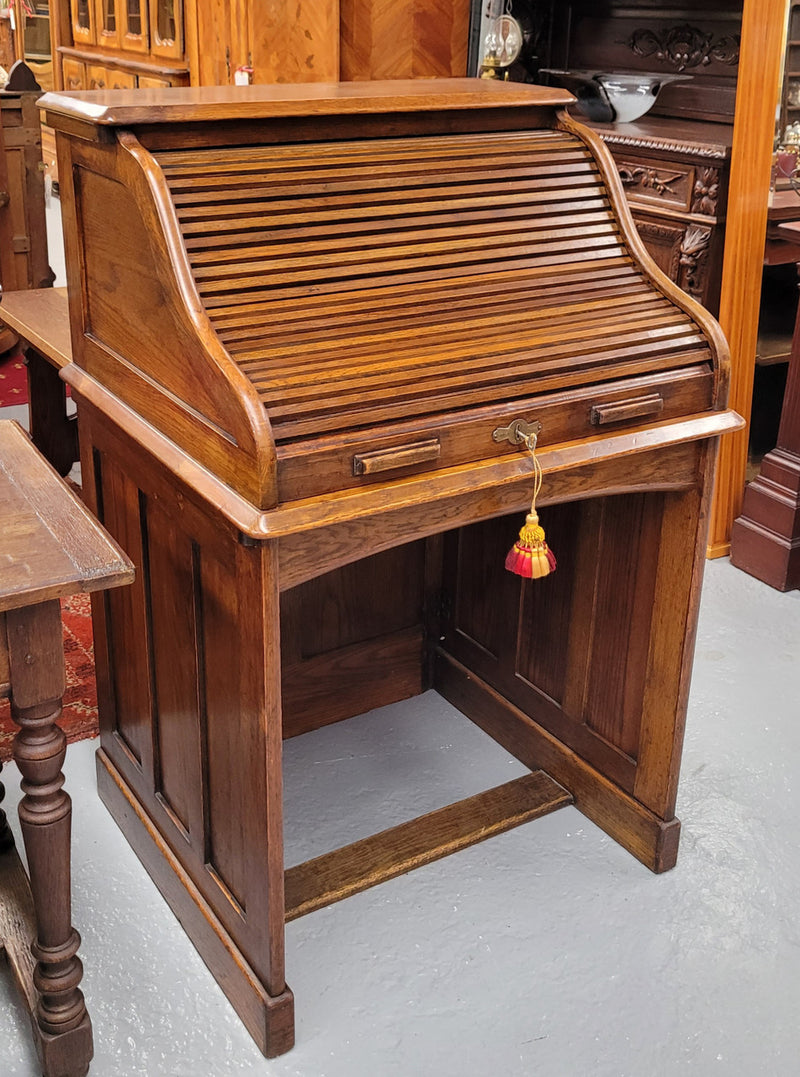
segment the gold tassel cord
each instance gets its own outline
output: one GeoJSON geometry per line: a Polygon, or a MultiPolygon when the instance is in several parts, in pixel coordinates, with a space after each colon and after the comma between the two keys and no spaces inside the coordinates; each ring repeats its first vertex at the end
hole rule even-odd
{"type": "Polygon", "coordinates": [[[506,569],[522,577],[536,579],[549,575],[556,570],[556,559],[545,540],[545,533],[539,522],[539,518],[536,508],[536,501],[542,486],[543,474],[540,462],[536,454],[537,438],[536,432],[523,435],[524,444],[531,454],[534,476],[534,485],[530,509],[517,541],[507,555],[505,563],[506,569]]]}

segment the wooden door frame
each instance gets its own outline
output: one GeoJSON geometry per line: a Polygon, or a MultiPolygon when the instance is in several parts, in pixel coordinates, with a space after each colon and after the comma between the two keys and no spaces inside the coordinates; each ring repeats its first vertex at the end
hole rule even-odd
{"type": "Polygon", "coordinates": [[[731,351],[730,406],[747,420],[748,427],[723,439],[719,456],[708,543],[710,558],[729,554],[731,526],[741,508],[745,479],[768,206],[776,105],[779,96],[789,4],[787,0],[744,0],[729,192],[719,320],[728,339],[731,351]]]}

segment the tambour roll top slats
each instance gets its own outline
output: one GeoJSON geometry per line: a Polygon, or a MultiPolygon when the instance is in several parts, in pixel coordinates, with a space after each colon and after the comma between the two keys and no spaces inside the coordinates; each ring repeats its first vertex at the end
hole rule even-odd
{"type": "Polygon", "coordinates": [[[221,341],[259,392],[278,441],[346,431],[389,421],[518,398],[570,386],[691,365],[710,360],[707,342],[693,320],[644,277],[622,240],[596,162],[579,138],[559,131],[540,130],[307,144],[167,151],[156,154],[173,199],[198,291],[221,341]]]}

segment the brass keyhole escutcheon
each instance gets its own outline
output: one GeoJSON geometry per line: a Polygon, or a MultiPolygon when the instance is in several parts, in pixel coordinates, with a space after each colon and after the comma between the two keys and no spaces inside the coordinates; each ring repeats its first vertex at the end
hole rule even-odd
{"type": "Polygon", "coordinates": [[[497,427],[493,433],[493,440],[497,442],[507,441],[514,446],[526,443],[526,439],[532,435],[539,436],[543,425],[539,421],[529,422],[523,419],[515,419],[506,427],[497,427]]]}

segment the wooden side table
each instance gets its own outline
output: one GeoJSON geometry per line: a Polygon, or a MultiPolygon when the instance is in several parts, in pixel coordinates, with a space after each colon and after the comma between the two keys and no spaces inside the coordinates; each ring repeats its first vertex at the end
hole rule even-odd
{"type": "Polygon", "coordinates": [[[17,423],[0,420],[0,696],[10,696],[12,718],[21,727],[14,741],[14,758],[23,777],[19,818],[30,870],[28,883],[5,815],[0,808],[0,950],[4,949],[31,1017],[37,1052],[45,1077],[75,1077],[86,1072],[93,1052],[91,1025],[79,986],[83,970],[77,954],[80,940],[70,921],[70,846],[71,800],[62,787],[66,737],[57,724],[65,682],[60,599],[75,593],[97,591],[132,581],[133,565],[37,451],[17,423]]]}
{"type": "Polygon", "coordinates": [[[45,288],[4,293],[0,302],[0,321],[18,335],[27,364],[28,392],[31,439],[60,475],[67,475],[79,457],[76,421],[66,415],[66,386],[59,376],[61,368],[72,361],[67,288],[45,288]]]}
{"type": "MultiPolygon", "coordinates": [[[[795,326],[776,448],[764,456],[758,476],[745,489],[741,515],[734,521],[731,538],[731,560],[734,565],[779,590],[786,591],[800,588],[800,307],[795,326]]],[[[800,255],[800,220],[776,224],[773,238],[784,245],[792,261],[800,255]]],[[[797,197],[792,191],[794,213],[798,212],[797,197]]]]}

